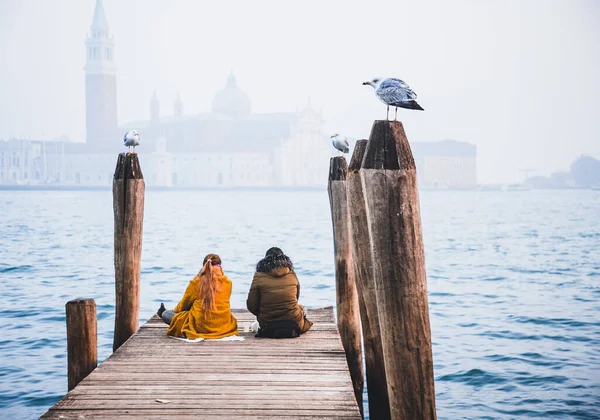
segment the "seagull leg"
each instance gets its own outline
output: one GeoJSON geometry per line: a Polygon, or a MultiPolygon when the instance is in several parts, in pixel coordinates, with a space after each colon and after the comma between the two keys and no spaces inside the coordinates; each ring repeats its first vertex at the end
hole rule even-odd
{"type": "Polygon", "coordinates": [[[395,107],[395,117],[394,119],[396,122],[397,118],[397,113],[398,107],[395,107]]]}
{"type": "Polygon", "coordinates": [[[389,105],[387,105],[386,118],[386,120],[389,120],[389,105]]]}

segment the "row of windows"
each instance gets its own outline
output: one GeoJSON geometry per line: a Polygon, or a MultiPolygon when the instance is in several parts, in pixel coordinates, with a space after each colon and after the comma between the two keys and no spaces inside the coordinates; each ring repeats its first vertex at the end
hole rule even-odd
{"type": "MultiPolygon", "coordinates": [[[[207,162],[211,162],[212,158],[213,159],[218,162],[220,162],[224,160],[228,160],[231,162],[235,161],[233,160],[235,159],[231,157],[223,159],[223,157],[222,156],[218,156],[214,157],[209,156],[205,158],[207,162]]],[[[183,160],[184,163],[186,163],[190,160],[187,156],[182,159],[181,157],[179,161],[183,160]]],[[[252,157],[252,162],[254,163],[258,161],[257,157],[252,157]]],[[[173,156],[171,161],[176,162],[177,161],[177,157],[173,156]]],[[[196,162],[196,158],[195,156],[190,159],[195,162],[196,162]]],[[[265,159],[260,159],[263,160],[265,159]]]]}
{"type": "MultiPolygon", "coordinates": [[[[17,174],[16,172],[12,172],[12,179],[15,180],[17,179],[17,174]]],[[[38,180],[40,179],[40,174],[41,173],[37,172],[35,174],[35,179],[38,180]]],[[[28,179],[28,174],[27,172],[23,172],[23,179],[28,179]]],[[[2,172],[0,172],[0,179],[4,179],[4,173],[2,172]]]]}
{"type": "Polygon", "coordinates": [[[104,50],[103,58],[108,61],[112,61],[113,58],[112,49],[108,47],[103,48],[99,47],[89,47],[88,50],[88,60],[98,60],[102,59],[102,50],[104,50]]]}
{"type": "MultiPolygon", "coordinates": [[[[0,165],[3,165],[19,167],[20,165],[20,158],[18,157],[12,157],[14,158],[7,157],[5,161],[4,158],[0,158],[0,165]]],[[[24,167],[28,165],[28,161],[27,156],[24,156],[23,161],[23,165],[24,167]]]]}
{"type": "MultiPolygon", "coordinates": [[[[243,173],[239,175],[239,179],[243,180],[256,181],[264,181],[265,179],[264,174],[248,174],[244,175],[243,173]]],[[[185,184],[185,181],[190,181],[190,177],[179,177],[177,173],[171,173],[171,183],[176,186],[178,183],[185,184]]],[[[234,177],[232,173],[224,174],[220,172],[217,174],[217,178],[216,183],[219,185],[223,184],[225,176],[229,181],[233,181],[234,177]]],[[[203,176],[198,176],[199,174],[195,173],[193,175],[193,180],[197,182],[198,181],[203,179],[208,181],[212,178],[207,174],[201,174],[203,176]]],[[[153,182],[157,182],[157,173],[153,173],[153,182]]]]}

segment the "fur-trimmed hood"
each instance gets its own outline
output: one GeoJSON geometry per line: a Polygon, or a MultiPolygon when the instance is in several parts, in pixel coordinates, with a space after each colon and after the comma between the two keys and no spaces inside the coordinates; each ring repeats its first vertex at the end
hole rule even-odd
{"type": "Polygon", "coordinates": [[[277,269],[283,268],[287,268],[286,272],[293,271],[293,264],[289,257],[285,255],[269,255],[264,258],[258,262],[256,268],[256,272],[269,273],[277,269]]]}

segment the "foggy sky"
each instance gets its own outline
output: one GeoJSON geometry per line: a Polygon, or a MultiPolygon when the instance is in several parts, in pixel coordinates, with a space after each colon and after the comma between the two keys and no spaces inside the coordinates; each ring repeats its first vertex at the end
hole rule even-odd
{"type": "MultiPolygon", "coordinates": [[[[523,181],[522,169],[535,169],[538,175],[565,169],[581,153],[600,158],[600,126],[598,122],[600,87],[600,2],[594,0],[478,1],[303,1],[251,1],[203,2],[195,0],[103,0],[106,14],[116,45],[119,124],[150,117],[149,101],[155,89],[161,102],[161,115],[172,115],[175,96],[180,92],[185,114],[209,113],[213,95],[223,87],[232,68],[240,88],[250,96],[253,112],[284,112],[304,107],[309,97],[314,108],[323,112],[327,133],[340,132],[351,137],[368,138],[373,120],[385,118],[385,106],[376,99],[371,88],[360,84],[376,76],[401,77],[416,91],[425,112],[400,111],[410,141],[428,141],[452,138],[478,145],[478,183],[523,181]]],[[[50,139],[63,134],[79,142],[85,139],[84,43],[92,21],[95,0],[0,0],[0,139],[12,136],[50,139]]]]}

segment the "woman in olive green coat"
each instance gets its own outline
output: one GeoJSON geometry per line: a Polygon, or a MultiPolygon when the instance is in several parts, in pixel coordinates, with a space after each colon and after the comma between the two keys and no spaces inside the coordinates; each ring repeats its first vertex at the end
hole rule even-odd
{"type": "Polygon", "coordinates": [[[261,330],[267,329],[269,323],[291,321],[297,324],[301,333],[308,331],[313,323],[305,317],[304,307],[298,303],[300,292],[300,286],[291,261],[280,249],[275,247],[268,250],[265,257],[258,262],[252,284],[247,299],[247,309],[257,317],[261,330]]]}

